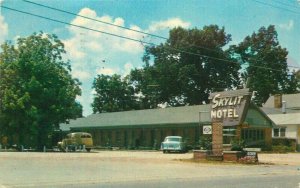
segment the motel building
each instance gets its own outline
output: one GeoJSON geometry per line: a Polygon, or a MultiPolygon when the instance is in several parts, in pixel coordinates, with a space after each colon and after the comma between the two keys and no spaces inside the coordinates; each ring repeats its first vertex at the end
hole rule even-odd
{"type": "Polygon", "coordinates": [[[231,150],[231,145],[233,140],[244,140],[246,147],[252,147],[266,149],[272,145],[272,133],[273,123],[269,117],[259,108],[250,101],[251,96],[247,89],[217,93],[211,96],[211,104],[177,107],[173,107],[152,109],[94,114],[87,117],[74,120],[70,120],[69,124],[61,124],[60,127],[63,132],[78,132],[80,131],[92,133],[94,144],[96,148],[110,148],[114,147],[124,149],[159,149],[161,143],[166,136],[182,136],[190,149],[200,149],[200,141],[204,138],[211,138],[213,133],[212,126],[212,122],[218,122],[222,128],[223,146],[224,150],[231,150]]]}
{"type": "Polygon", "coordinates": [[[276,143],[281,143],[285,145],[290,145],[295,150],[300,151],[300,93],[296,94],[285,94],[283,95],[279,94],[268,97],[270,98],[266,102],[261,109],[265,112],[272,121],[276,124],[273,128],[272,134],[273,140],[273,145],[276,145],[276,143]]]}

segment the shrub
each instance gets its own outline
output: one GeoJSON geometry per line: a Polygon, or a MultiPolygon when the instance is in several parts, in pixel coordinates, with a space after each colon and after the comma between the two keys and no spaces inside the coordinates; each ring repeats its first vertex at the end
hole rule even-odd
{"type": "Polygon", "coordinates": [[[200,138],[199,143],[199,148],[202,149],[207,150],[211,150],[212,148],[212,139],[210,137],[206,137],[204,136],[200,138]]]}
{"type": "Polygon", "coordinates": [[[243,140],[237,139],[233,139],[231,142],[231,150],[234,151],[243,151],[244,145],[245,147],[245,142],[243,140]]]}
{"type": "Polygon", "coordinates": [[[290,146],[286,146],[281,144],[281,145],[272,146],[272,151],[275,152],[282,153],[293,152],[296,150],[294,148],[290,146]]]}
{"type": "Polygon", "coordinates": [[[296,151],[296,141],[295,139],[283,138],[273,138],[272,143],[273,143],[272,150],[275,152],[285,153],[286,152],[292,152],[296,151]]]}

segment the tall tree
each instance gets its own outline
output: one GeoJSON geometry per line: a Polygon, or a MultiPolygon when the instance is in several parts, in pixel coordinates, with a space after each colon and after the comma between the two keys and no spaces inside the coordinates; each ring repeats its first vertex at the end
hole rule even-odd
{"type": "Polygon", "coordinates": [[[2,45],[2,51],[0,55],[0,73],[1,77],[0,86],[0,103],[1,101],[0,112],[1,133],[11,137],[10,141],[15,140],[15,144],[41,148],[46,145],[49,137],[54,129],[58,128],[59,123],[64,122],[68,119],[74,118],[82,116],[82,108],[80,104],[75,101],[76,96],[80,95],[81,91],[79,87],[80,84],[78,80],[72,78],[70,72],[71,71],[69,62],[65,62],[61,57],[65,52],[63,43],[54,35],[41,33],[34,34],[26,38],[19,38],[17,42],[16,46],[6,43],[2,45]]]}
{"type": "Polygon", "coordinates": [[[300,70],[296,71],[293,73],[294,78],[296,79],[297,85],[297,92],[300,92],[300,70]]]}
{"type": "Polygon", "coordinates": [[[107,75],[102,75],[102,74],[97,76],[94,80],[93,85],[93,89],[95,90],[94,99],[92,106],[94,113],[113,112],[131,110],[137,109],[138,107],[135,98],[134,91],[133,87],[128,84],[127,78],[122,79],[120,75],[115,74],[111,76],[107,75]]]}
{"type": "Polygon", "coordinates": [[[170,31],[169,39],[164,43],[157,46],[147,46],[143,59],[145,63],[144,69],[134,70],[131,74],[132,83],[146,96],[151,96],[151,92],[149,92],[149,85],[155,85],[153,97],[147,97],[150,99],[154,99],[157,104],[166,102],[172,106],[201,104],[208,101],[208,97],[211,92],[224,90],[240,86],[239,79],[239,75],[238,71],[240,66],[232,57],[229,52],[223,49],[231,39],[230,35],[226,33],[224,28],[220,28],[214,24],[200,29],[195,28],[191,29],[175,28],[170,31]]]}
{"type": "MultiPolygon", "coordinates": [[[[155,71],[153,67],[145,67],[142,69],[133,69],[128,77],[130,80],[129,84],[132,85],[135,91],[137,99],[138,104],[141,109],[149,109],[156,108],[160,102],[160,95],[161,87],[156,79],[157,72],[155,71]]],[[[168,80],[164,81],[168,83],[168,80]]]]}
{"type": "Polygon", "coordinates": [[[292,93],[296,92],[295,84],[297,86],[296,79],[292,76],[288,74],[287,58],[288,52],[286,49],[281,47],[278,40],[278,35],[273,25],[271,25],[266,28],[261,26],[257,33],[255,31],[251,36],[247,36],[239,45],[230,47],[233,53],[234,51],[234,56],[240,59],[246,68],[246,71],[242,73],[242,77],[244,81],[250,78],[249,84],[249,88],[257,92],[254,101],[259,105],[265,102],[268,98],[270,94],[287,93],[292,93]]]}

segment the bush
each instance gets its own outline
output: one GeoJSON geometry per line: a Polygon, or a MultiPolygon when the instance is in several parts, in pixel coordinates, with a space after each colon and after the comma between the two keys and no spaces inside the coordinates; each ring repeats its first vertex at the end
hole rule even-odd
{"type": "Polygon", "coordinates": [[[198,146],[199,144],[199,149],[210,150],[212,149],[212,141],[211,137],[206,137],[204,136],[200,138],[199,142],[198,146]]]}
{"type": "Polygon", "coordinates": [[[243,151],[244,145],[245,147],[245,142],[243,140],[237,139],[233,139],[231,142],[231,151],[243,151]]]}
{"type": "Polygon", "coordinates": [[[275,152],[282,153],[293,152],[296,150],[294,148],[290,146],[280,145],[275,145],[277,146],[272,146],[272,151],[275,152]]]}
{"type": "Polygon", "coordinates": [[[283,138],[273,138],[272,143],[273,141],[273,145],[282,145],[291,147],[295,145],[296,141],[295,139],[283,138]]]}
{"type": "Polygon", "coordinates": [[[283,138],[274,138],[272,141],[273,144],[272,149],[275,152],[285,153],[286,152],[292,152],[296,151],[296,141],[295,139],[283,138]]]}

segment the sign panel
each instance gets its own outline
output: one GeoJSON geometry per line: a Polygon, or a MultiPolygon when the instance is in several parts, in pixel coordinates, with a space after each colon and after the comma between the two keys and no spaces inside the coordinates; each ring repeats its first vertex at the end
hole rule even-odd
{"type": "Polygon", "coordinates": [[[203,126],[203,134],[212,134],[212,126],[210,125],[205,125],[207,126],[203,126]]]}
{"type": "Polygon", "coordinates": [[[246,154],[247,159],[253,161],[257,162],[258,161],[258,157],[257,152],[253,151],[249,152],[249,150],[246,154]]]}
{"type": "Polygon", "coordinates": [[[241,124],[244,121],[250,101],[251,95],[251,94],[248,89],[240,89],[242,90],[229,91],[225,92],[213,93],[210,96],[211,103],[212,107],[211,112],[211,117],[212,121],[219,122],[223,122],[223,126],[233,126],[241,124]]]}

